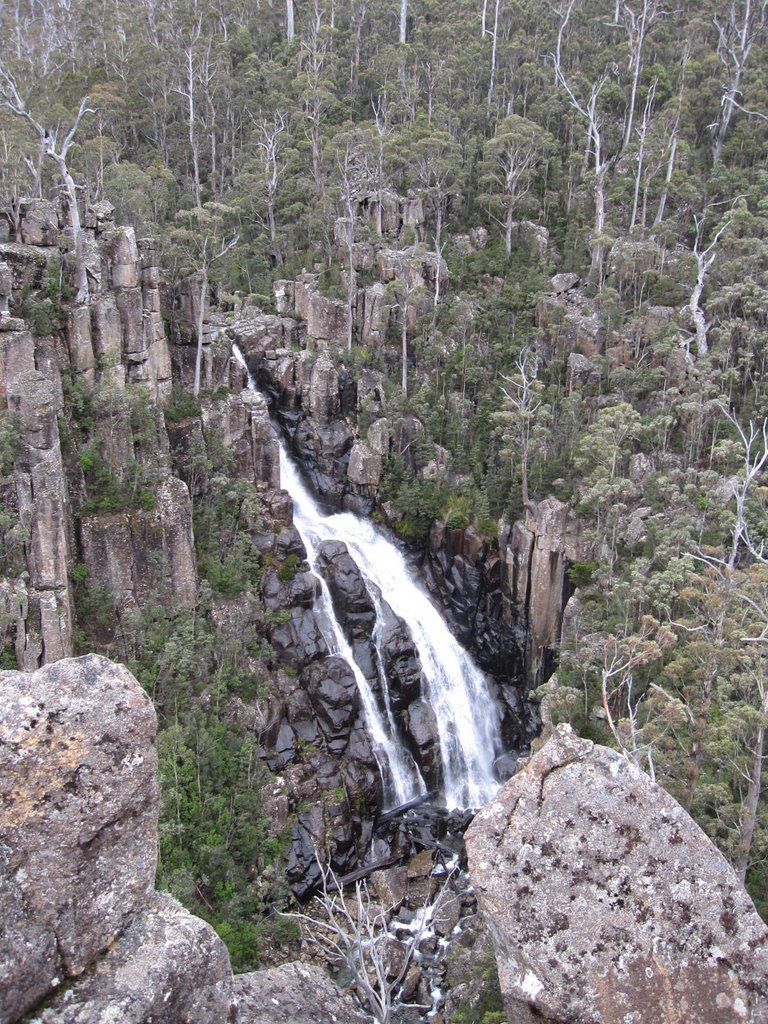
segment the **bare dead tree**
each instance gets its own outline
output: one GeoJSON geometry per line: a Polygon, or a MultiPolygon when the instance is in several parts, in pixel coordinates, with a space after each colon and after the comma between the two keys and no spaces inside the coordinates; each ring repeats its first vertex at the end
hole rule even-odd
{"type": "Polygon", "coordinates": [[[357,209],[356,188],[354,178],[354,156],[352,142],[348,137],[344,149],[336,155],[341,187],[341,200],[344,212],[341,222],[347,258],[347,349],[351,352],[353,339],[354,321],[354,303],[356,292],[356,273],[354,267],[354,246],[357,217],[357,209]]]}
{"type": "Polygon", "coordinates": [[[282,175],[283,167],[279,159],[280,137],[286,129],[285,115],[278,111],[270,121],[264,118],[254,122],[259,131],[256,144],[261,153],[267,200],[267,222],[275,259],[278,264],[282,264],[282,254],[276,250],[276,204],[279,182],[282,175]]]}
{"type": "Polygon", "coordinates": [[[578,95],[575,87],[564,70],[562,54],[564,36],[577,0],[563,0],[555,10],[559,23],[555,50],[551,55],[554,65],[556,80],[566,94],[571,105],[586,124],[588,141],[585,159],[591,154],[594,164],[594,191],[595,207],[592,244],[591,277],[598,288],[602,283],[603,265],[605,253],[605,189],[607,173],[614,160],[606,156],[604,149],[603,128],[598,109],[599,95],[611,77],[608,70],[591,83],[586,99],[578,95]]]}
{"type": "Polygon", "coordinates": [[[240,237],[236,235],[227,240],[216,241],[205,235],[200,242],[200,262],[199,267],[201,276],[197,325],[197,340],[193,392],[195,398],[199,395],[201,379],[202,353],[204,334],[204,328],[205,306],[208,294],[209,276],[212,265],[220,259],[238,243],[240,237]]]}
{"type": "Polygon", "coordinates": [[[353,893],[346,894],[331,866],[323,865],[316,857],[321,876],[320,891],[315,900],[317,915],[303,912],[283,913],[284,917],[299,921],[305,942],[324,956],[332,967],[345,967],[354,979],[354,983],[373,1016],[381,1024],[389,1024],[397,995],[429,923],[440,906],[447,889],[445,883],[431,905],[428,896],[423,907],[417,913],[416,925],[401,946],[396,974],[392,978],[389,953],[392,941],[388,925],[394,907],[381,907],[373,901],[366,879],[355,882],[353,893]]]}
{"type": "Polygon", "coordinates": [[[528,480],[528,469],[531,428],[534,416],[541,404],[537,399],[537,387],[539,363],[539,355],[532,347],[528,347],[516,358],[517,372],[514,376],[501,375],[508,387],[501,384],[501,391],[510,404],[516,423],[520,453],[522,500],[525,510],[535,513],[535,509],[529,497],[528,480]]]}
{"type": "MultiPolygon", "coordinates": [[[[696,232],[693,253],[696,263],[696,278],[687,307],[693,324],[698,356],[706,355],[709,351],[708,332],[710,326],[700,303],[707,276],[718,255],[718,245],[723,234],[730,226],[733,216],[731,212],[723,221],[708,245],[702,249],[704,227],[706,219],[706,213],[694,217],[696,232]]],[[[680,344],[684,351],[689,362],[694,362],[690,352],[690,337],[681,337],[680,344]]]]}
{"type": "Polygon", "coordinates": [[[492,48],[490,69],[489,84],[487,99],[487,111],[489,115],[491,109],[495,84],[498,32],[498,25],[500,4],[500,0],[495,0],[494,11],[494,18],[492,34],[492,48]]]}
{"type": "Polygon", "coordinates": [[[734,110],[739,108],[738,98],[741,94],[742,77],[753,46],[765,26],[768,9],[768,0],[732,0],[726,8],[724,18],[713,18],[718,35],[717,54],[727,73],[719,116],[712,126],[714,132],[713,163],[719,162],[734,110]]]}
{"type": "Polygon", "coordinates": [[[70,222],[75,250],[75,266],[76,302],[87,303],[89,298],[89,288],[85,263],[84,236],[79,211],[77,189],[68,164],[68,157],[83,118],[94,110],[88,106],[89,97],[85,96],[81,99],[78,111],[64,137],[59,139],[63,130],[59,124],[51,129],[44,127],[34,116],[20,93],[14,78],[0,59],[0,103],[14,115],[24,120],[34,131],[38,137],[41,155],[50,158],[56,165],[67,193],[70,222]]]}
{"type": "Polygon", "coordinates": [[[184,62],[182,75],[173,90],[186,101],[187,111],[187,129],[192,161],[195,205],[198,210],[202,205],[202,191],[199,166],[199,140],[197,127],[196,92],[201,71],[196,62],[195,48],[202,35],[202,15],[200,15],[183,49],[184,62]]]}
{"type": "Polygon", "coordinates": [[[729,569],[735,568],[740,546],[743,544],[755,560],[768,564],[764,541],[755,541],[750,536],[746,513],[747,501],[759,477],[768,463],[768,416],[759,424],[750,419],[746,428],[738,419],[734,411],[720,402],[719,407],[728,421],[737,432],[742,453],[742,464],[734,494],[736,505],[736,515],[732,529],[732,541],[730,554],[726,564],[729,569]]]}
{"type": "Polygon", "coordinates": [[[294,39],[295,33],[295,23],[294,0],[286,0],[286,37],[288,42],[290,42],[294,39]]]}
{"type": "Polygon", "coordinates": [[[637,218],[639,199],[644,163],[646,140],[650,122],[650,118],[656,91],[657,80],[654,80],[648,92],[644,109],[643,116],[640,126],[637,130],[639,144],[638,149],[637,167],[633,200],[633,206],[630,224],[630,229],[635,225],[637,218]]]}
{"type": "Polygon", "coordinates": [[[627,149],[632,141],[637,93],[642,70],[643,50],[647,36],[656,21],[663,13],[660,0],[642,0],[637,11],[628,3],[624,3],[623,8],[624,21],[630,54],[629,69],[631,76],[631,88],[624,137],[623,150],[627,149]]]}

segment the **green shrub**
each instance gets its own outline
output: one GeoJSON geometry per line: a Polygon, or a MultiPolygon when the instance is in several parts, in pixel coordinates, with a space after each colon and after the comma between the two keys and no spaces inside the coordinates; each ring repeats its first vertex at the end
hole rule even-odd
{"type": "Polygon", "coordinates": [[[278,569],[278,577],[283,582],[289,582],[294,578],[299,561],[299,557],[295,554],[288,554],[278,569]]]}
{"type": "Polygon", "coordinates": [[[598,562],[587,560],[585,561],[577,561],[571,564],[567,571],[568,576],[571,583],[575,588],[586,586],[591,582],[594,574],[599,567],[598,562]]]}
{"type": "Polygon", "coordinates": [[[167,422],[176,423],[188,418],[200,416],[201,412],[201,406],[199,400],[179,384],[174,384],[172,388],[171,400],[165,411],[165,418],[167,422]]]}

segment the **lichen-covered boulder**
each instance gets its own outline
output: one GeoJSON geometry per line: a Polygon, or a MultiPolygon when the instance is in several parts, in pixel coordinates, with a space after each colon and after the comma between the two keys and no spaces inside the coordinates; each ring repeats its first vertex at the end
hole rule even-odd
{"type": "Polygon", "coordinates": [[[154,893],[106,955],[72,987],[57,994],[51,1003],[27,1024],[156,1024],[225,1024],[234,1019],[231,969],[226,947],[210,925],[190,914],[168,895],[154,893]]]}
{"type": "Polygon", "coordinates": [[[568,726],[559,726],[547,743],[476,818],[466,836],[470,870],[479,905],[496,946],[499,974],[509,1024],[547,1021],[562,1024],[763,1024],[768,1018],[768,930],[725,859],[677,802],[620,754],[576,737],[568,726]]]}
{"type": "Polygon", "coordinates": [[[321,968],[294,961],[272,969],[238,976],[235,980],[239,1024],[273,1024],[277,1020],[283,1024],[365,1024],[371,1019],[357,1007],[350,996],[343,994],[321,968]]]}
{"type": "Polygon", "coordinates": [[[56,985],[80,974],[115,939],[129,915],[144,905],[153,888],[156,863],[158,790],[156,777],[155,712],[148,697],[126,669],[94,655],[60,661],[31,673],[0,672],[0,933],[0,1021],[15,1021],[56,985]]]}

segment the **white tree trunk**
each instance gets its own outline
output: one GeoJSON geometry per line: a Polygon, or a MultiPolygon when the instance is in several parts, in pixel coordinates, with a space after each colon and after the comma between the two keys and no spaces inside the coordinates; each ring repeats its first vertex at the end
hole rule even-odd
{"type": "Polygon", "coordinates": [[[494,23],[492,37],[492,50],[490,72],[489,87],[487,101],[487,108],[489,112],[492,104],[495,85],[495,79],[497,48],[498,24],[500,0],[495,0],[494,19],[494,23]]]}
{"type": "Polygon", "coordinates": [[[407,34],[407,0],[401,0],[399,30],[399,41],[402,45],[406,42],[407,34]]]}
{"type": "Polygon", "coordinates": [[[196,398],[199,394],[201,379],[202,356],[204,332],[205,311],[208,289],[208,262],[204,261],[201,271],[202,278],[201,282],[197,323],[197,342],[195,366],[193,389],[193,394],[196,398]]]}
{"type": "Polygon", "coordinates": [[[294,4],[293,0],[286,0],[286,39],[290,42],[294,39],[295,33],[295,23],[294,4]]]}
{"type": "MultiPolygon", "coordinates": [[[[762,769],[766,726],[761,724],[756,731],[748,775],[749,779],[747,793],[742,812],[739,828],[739,840],[738,853],[734,862],[734,869],[740,881],[744,883],[750,862],[750,858],[757,818],[758,805],[762,786],[762,769]]],[[[766,698],[767,690],[762,702],[762,713],[764,717],[768,714],[768,702],[766,698]]]]}
{"type": "Polygon", "coordinates": [[[405,302],[402,307],[402,330],[401,334],[402,356],[402,371],[401,386],[403,395],[407,395],[407,360],[408,356],[407,341],[407,320],[408,308],[405,302]]]}

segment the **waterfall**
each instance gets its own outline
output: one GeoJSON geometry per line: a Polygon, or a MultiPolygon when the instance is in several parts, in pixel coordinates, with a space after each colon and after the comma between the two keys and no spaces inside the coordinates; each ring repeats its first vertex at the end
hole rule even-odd
{"type": "MultiPolygon", "coordinates": [[[[431,600],[414,579],[399,549],[371,522],[350,513],[325,514],[307,490],[298,471],[281,446],[280,466],[282,487],[290,493],[294,504],[294,523],[307,550],[309,564],[321,580],[322,596],[318,616],[330,648],[348,661],[357,681],[365,714],[383,774],[387,803],[404,803],[425,792],[425,786],[410,754],[400,740],[385,688],[383,713],[368,681],[358,666],[336,618],[327,585],[315,568],[318,548],[324,540],[342,541],[359,568],[377,611],[383,598],[406,623],[421,661],[424,700],[429,704],[436,718],[442,764],[445,803],[448,809],[480,808],[499,789],[492,765],[502,750],[499,710],[484,675],[451,634],[431,600]]],[[[235,357],[245,367],[241,353],[235,348],[235,357]]],[[[255,386],[249,374],[249,388],[255,386]]]]}
{"type": "Polygon", "coordinates": [[[306,549],[310,567],[320,581],[321,595],[319,605],[316,609],[321,630],[331,653],[339,655],[350,665],[356,680],[366,720],[383,780],[385,805],[399,806],[426,792],[426,787],[411,754],[398,740],[391,712],[383,717],[370,683],[356,662],[352,649],[335,614],[327,583],[317,568],[318,549],[323,540],[334,538],[333,530],[316,529],[323,519],[313,500],[302,484],[298,473],[280,444],[281,484],[293,499],[293,520],[306,549]]]}

